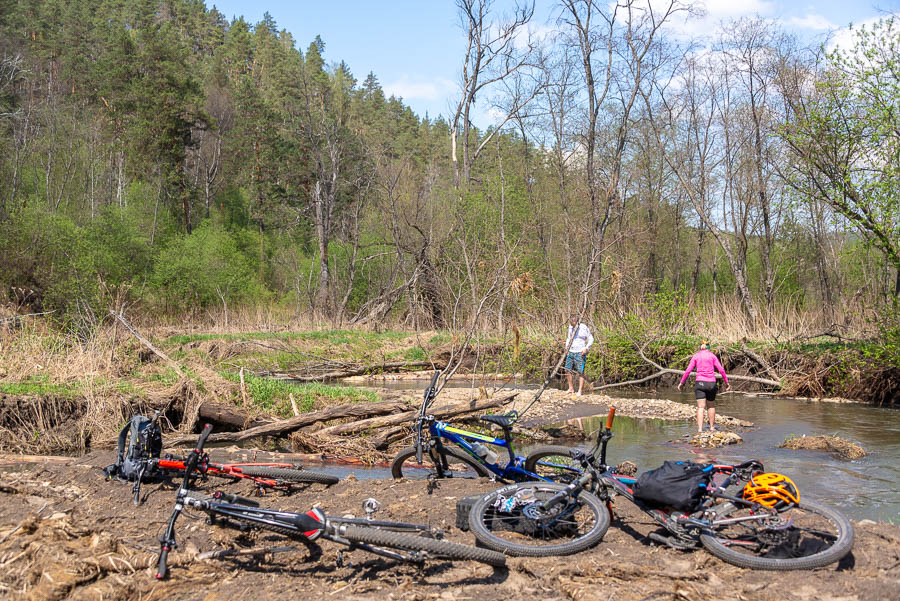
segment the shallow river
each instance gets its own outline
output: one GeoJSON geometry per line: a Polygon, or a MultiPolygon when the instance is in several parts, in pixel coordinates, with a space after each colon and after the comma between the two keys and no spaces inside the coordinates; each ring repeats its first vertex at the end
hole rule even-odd
{"type": "MultiPolygon", "coordinates": [[[[785,473],[796,482],[801,492],[839,508],[854,519],[869,519],[900,523],[900,410],[879,408],[860,404],[823,403],[797,399],[725,395],[717,398],[717,412],[754,422],[758,427],[741,433],[744,443],[716,449],[701,449],[679,442],[683,436],[696,430],[696,423],[617,417],[613,429],[616,434],[608,446],[608,462],[618,463],[627,459],[636,462],[640,471],[656,467],[667,459],[692,459],[697,461],[738,462],[753,458],[762,460],[768,470],[785,473]],[[859,444],[869,453],[867,457],[854,461],[840,459],[824,452],[780,449],[776,446],[791,434],[836,434],[859,444]]],[[[692,393],[659,394],[645,392],[640,394],[614,393],[620,396],[634,396],[644,398],[664,398],[694,405],[692,393]]],[[[596,411],[595,407],[582,405],[565,408],[565,417],[587,416],[596,411]]],[[[388,382],[390,388],[423,389],[428,383],[416,380],[388,382]]],[[[593,431],[600,427],[603,417],[581,420],[586,430],[593,431]]],[[[518,454],[527,454],[528,448],[520,448],[518,454]]],[[[462,380],[459,385],[470,385],[462,380]]]]}

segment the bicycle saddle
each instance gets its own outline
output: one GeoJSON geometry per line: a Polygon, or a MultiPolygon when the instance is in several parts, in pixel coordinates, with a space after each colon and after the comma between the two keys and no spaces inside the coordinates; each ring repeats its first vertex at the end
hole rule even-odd
{"type": "Polygon", "coordinates": [[[515,415],[484,415],[479,418],[483,421],[495,424],[503,428],[510,428],[514,422],[515,423],[517,416],[515,415]]]}

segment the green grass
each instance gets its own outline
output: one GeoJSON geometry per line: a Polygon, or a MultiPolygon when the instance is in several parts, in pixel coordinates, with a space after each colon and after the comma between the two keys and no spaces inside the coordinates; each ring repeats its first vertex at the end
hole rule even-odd
{"type": "MultiPolygon", "coordinates": [[[[381,400],[375,392],[348,386],[338,386],[315,383],[297,383],[245,374],[245,381],[248,393],[254,405],[267,412],[284,417],[289,417],[293,415],[289,397],[292,393],[300,412],[310,412],[318,406],[325,406],[348,403],[365,402],[376,402],[381,400]]],[[[220,372],[224,377],[233,382],[239,382],[239,375],[232,372],[220,372]]]]}
{"type": "Polygon", "coordinates": [[[72,398],[81,394],[81,387],[63,384],[51,383],[48,378],[33,377],[20,382],[0,382],[0,392],[11,395],[34,396],[52,395],[67,398],[72,398]]]}
{"type": "Polygon", "coordinates": [[[184,344],[195,341],[214,340],[240,341],[245,340],[304,340],[335,344],[346,344],[379,343],[390,340],[402,340],[412,334],[408,332],[398,331],[373,332],[349,330],[323,330],[319,331],[293,332],[253,332],[234,334],[195,334],[171,336],[164,341],[168,344],[184,344]]]}

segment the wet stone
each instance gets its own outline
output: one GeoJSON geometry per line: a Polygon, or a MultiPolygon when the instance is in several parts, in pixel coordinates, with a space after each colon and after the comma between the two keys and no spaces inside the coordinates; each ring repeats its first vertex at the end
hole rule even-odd
{"type": "Polygon", "coordinates": [[[706,431],[694,434],[689,441],[691,445],[711,448],[720,447],[734,444],[743,443],[742,437],[733,432],[725,431],[706,431]]]}

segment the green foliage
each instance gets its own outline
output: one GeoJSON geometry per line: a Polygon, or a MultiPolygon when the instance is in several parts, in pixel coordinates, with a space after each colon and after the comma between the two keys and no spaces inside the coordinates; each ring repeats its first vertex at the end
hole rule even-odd
{"type": "Polygon", "coordinates": [[[207,307],[214,304],[241,301],[257,301],[265,297],[265,290],[258,278],[256,266],[251,258],[241,251],[240,244],[246,238],[253,238],[251,233],[243,232],[242,236],[236,236],[205,221],[201,226],[185,237],[176,239],[157,256],[152,278],[153,286],[169,305],[184,310],[207,307]]]}
{"type": "Polygon", "coordinates": [[[849,49],[837,48],[827,55],[823,78],[817,83],[816,95],[794,108],[799,112],[796,121],[785,126],[784,135],[796,151],[800,170],[796,185],[800,187],[809,186],[808,194],[821,197],[862,233],[867,242],[880,250],[895,269],[900,269],[900,197],[896,192],[900,184],[900,141],[896,133],[900,127],[900,117],[896,109],[900,102],[900,21],[894,16],[879,21],[870,27],[860,27],[855,32],[854,47],[849,49]]]}

